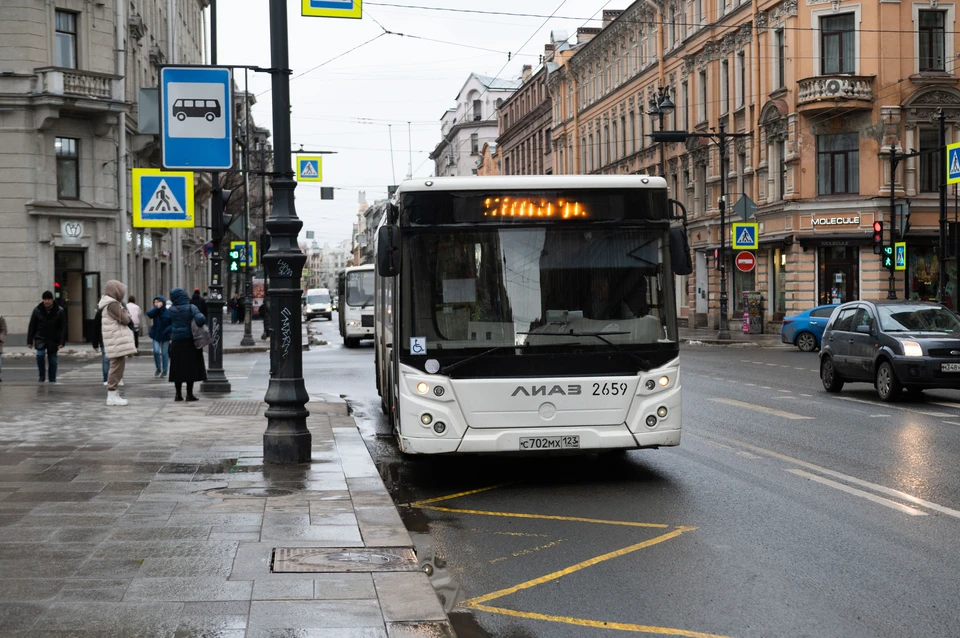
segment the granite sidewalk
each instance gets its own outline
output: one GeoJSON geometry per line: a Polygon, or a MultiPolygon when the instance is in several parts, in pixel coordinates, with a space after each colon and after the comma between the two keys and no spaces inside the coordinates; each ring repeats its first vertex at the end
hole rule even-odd
{"type": "Polygon", "coordinates": [[[95,384],[3,384],[0,399],[0,637],[52,637],[359,638],[454,635],[436,595],[413,552],[413,544],[344,404],[312,398],[308,424],[313,437],[312,463],[295,466],[264,466],[262,458],[263,411],[262,390],[232,393],[228,399],[214,400],[203,394],[199,403],[173,403],[164,384],[128,384],[124,392],[130,406],[107,409],[95,384]]]}

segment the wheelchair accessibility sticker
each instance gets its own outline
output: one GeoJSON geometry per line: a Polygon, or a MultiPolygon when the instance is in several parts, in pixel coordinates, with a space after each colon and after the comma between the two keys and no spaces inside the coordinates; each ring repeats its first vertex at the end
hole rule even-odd
{"type": "Polygon", "coordinates": [[[415,355],[423,355],[427,353],[427,341],[425,336],[421,337],[410,337],[410,354],[415,355]]]}

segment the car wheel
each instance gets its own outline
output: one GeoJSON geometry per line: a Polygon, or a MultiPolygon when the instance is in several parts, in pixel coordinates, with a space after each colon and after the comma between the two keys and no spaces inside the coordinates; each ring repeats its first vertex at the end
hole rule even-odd
{"type": "Polygon", "coordinates": [[[809,332],[802,332],[796,339],[796,346],[803,352],[811,352],[815,350],[817,346],[817,341],[815,336],[809,332]]]}
{"type": "Polygon", "coordinates": [[[877,370],[875,384],[878,395],[882,401],[889,402],[895,401],[898,397],[901,391],[902,386],[897,378],[892,366],[889,362],[885,361],[880,364],[877,370]]]}
{"type": "Polygon", "coordinates": [[[825,391],[833,393],[840,392],[844,386],[844,382],[836,372],[832,358],[826,357],[821,361],[820,375],[825,391]]]}

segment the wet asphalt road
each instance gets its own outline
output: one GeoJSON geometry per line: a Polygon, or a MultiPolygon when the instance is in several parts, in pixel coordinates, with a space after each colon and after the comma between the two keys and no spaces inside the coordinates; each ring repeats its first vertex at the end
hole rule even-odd
{"type": "Polygon", "coordinates": [[[684,431],[681,447],[587,458],[402,457],[389,435],[374,386],[372,346],[344,349],[335,322],[311,322],[310,328],[332,343],[305,354],[304,367],[309,392],[344,395],[359,418],[367,444],[423,556],[432,556],[433,580],[461,636],[562,637],[610,635],[612,627],[641,635],[808,637],[944,637],[960,635],[960,392],[930,391],[921,403],[880,404],[868,386],[847,386],[842,394],[828,397],[818,384],[816,355],[785,349],[699,347],[683,349],[684,431]]]}
{"type": "Polygon", "coordinates": [[[681,447],[587,458],[402,457],[389,437],[373,384],[371,346],[351,351],[334,342],[318,351],[316,372],[348,397],[361,420],[368,445],[423,554],[436,555],[434,579],[461,636],[587,636],[608,634],[611,627],[638,633],[694,636],[941,637],[958,635],[960,588],[960,392],[929,391],[921,403],[880,404],[869,386],[850,385],[838,396],[826,396],[819,384],[816,355],[785,348],[685,348],[682,353],[684,432],[681,447]],[[422,501],[492,487],[484,491],[431,502],[422,501]]]}

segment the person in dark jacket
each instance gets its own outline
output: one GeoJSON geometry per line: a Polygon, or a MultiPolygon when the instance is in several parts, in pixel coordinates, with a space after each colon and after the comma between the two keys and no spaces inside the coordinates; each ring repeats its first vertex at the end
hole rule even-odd
{"type": "Polygon", "coordinates": [[[263,322],[263,331],[261,336],[261,340],[266,340],[270,334],[270,311],[267,298],[265,299],[259,309],[259,315],[263,322]]]}
{"type": "Polygon", "coordinates": [[[49,367],[49,382],[56,383],[58,351],[64,346],[66,337],[66,321],[65,312],[54,301],[53,293],[45,290],[42,295],[42,301],[33,311],[28,327],[27,342],[28,347],[36,349],[36,355],[39,374],[39,382],[44,382],[47,378],[47,366],[45,360],[49,367]]]}
{"type": "Polygon", "coordinates": [[[208,309],[206,300],[202,298],[199,289],[195,289],[193,296],[190,301],[198,310],[204,317],[208,317],[208,309]]]}
{"type": "Polygon", "coordinates": [[[166,300],[163,296],[159,295],[153,299],[153,307],[147,311],[147,317],[153,320],[149,331],[149,335],[153,342],[153,353],[156,370],[155,377],[167,376],[169,364],[169,353],[170,337],[172,329],[172,323],[166,315],[166,300]]]}
{"type": "Polygon", "coordinates": [[[191,323],[202,327],[206,322],[206,318],[190,300],[183,288],[173,288],[170,296],[172,305],[164,314],[171,322],[170,369],[169,379],[176,387],[176,401],[183,401],[182,386],[185,382],[187,389],[186,401],[198,401],[193,392],[194,382],[207,380],[202,349],[195,348],[191,323]]]}

